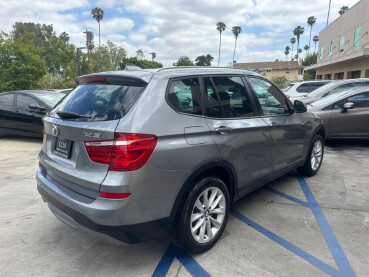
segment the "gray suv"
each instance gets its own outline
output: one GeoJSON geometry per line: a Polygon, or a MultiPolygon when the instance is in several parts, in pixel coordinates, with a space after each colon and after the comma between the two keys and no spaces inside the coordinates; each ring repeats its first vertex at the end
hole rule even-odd
{"type": "Polygon", "coordinates": [[[259,74],[237,69],[204,67],[167,68],[155,70],[144,70],[130,67],[122,71],[93,74],[77,78],[78,87],[68,94],[44,119],[44,140],[39,156],[40,163],[37,172],[37,183],[38,191],[53,213],[61,220],[71,226],[105,240],[135,243],[146,240],[163,238],[170,234],[175,243],[189,252],[198,253],[208,250],[216,243],[226,226],[231,204],[245,195],[295,168],[309,176],[316,174],[322,164],[324,141],[324,127],[320,118],[306,111],[306,106],[297,100],[294,106],[274,84],[259,74]]]}

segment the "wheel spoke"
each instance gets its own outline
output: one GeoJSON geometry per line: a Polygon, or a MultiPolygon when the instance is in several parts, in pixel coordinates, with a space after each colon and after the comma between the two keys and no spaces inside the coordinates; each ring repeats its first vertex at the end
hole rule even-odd
{"type": "Polygon", "coordinates": [[[207,208],[209,207],[208,190],[208,189],[207,189],[203,192],[202,196],[203,194],[203,203],[206,209],[207,208]]]}
{"type": "Polygon", "coordinates": [[[197,199],[197,201],[195,203],[196,208],[201,212],[203,213],[204,211],[203,206],[199,199],[197,199]]]}
{"type": "Polygon", "coordinates": [[[206,223],[204,220],[200,228],[199,238],[200,242],[204,242],[205,236],[206,223]]]}
{"type": "Polygon", "coordinates": [[[213,237],[213,233],[212,233],[210,220],[207,220],[206,223],[206,234],[208,238],[208,239],[212,239],[213,237]]]}
{"type": "Polygon", "coordinates": [[[197,214],[192,214],[191,217],[191,223],[195,222],[196,221],[200,218],[201,218],[202,215],[203,217],[203,213],[195,213],[197,214]]]}
{"type": "Polygon", "coordinates": [[[211,194],[209,198],[209,207],[207,208],[211,207],[214,200],[218,192],[218,189],[213,189],[211,192],[211,194]]]}
{"type": "Polygon", "coordinates": [[[209,217],[209,218],[213,224],[216,228],[220,228],[222,224],[222,223],[218,221],[212,217],[209,217]]]}
{"type": "Polygon", "coordinates": [[[196,233],[196,232],[204,222],[204,219],[200,219],[192,229],[192,233],[196,233]]]}
{"type": "Polygon", "coordinates": [[[222,207],[218,207],[220,208],[213,209],[211,212],[211,214],[224,214],[225,213],[225,209],[222,207]]]}
{"type": "Polygon", "coordinates": [[[216,200],[215,200],[210,208],[211,211],[213,209],[216,208],[223,196],[222,194],[218,196],[216,200]]]}

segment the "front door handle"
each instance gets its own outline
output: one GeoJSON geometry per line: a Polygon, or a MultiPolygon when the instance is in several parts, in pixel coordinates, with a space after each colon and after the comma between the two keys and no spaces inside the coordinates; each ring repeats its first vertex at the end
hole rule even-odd
{"type": "Polygon", "coordinates": [[[220,126],[216,128],[215,127],[215,132],[222,134],[222,135],[227,134],[232,131],[232,128],[225,126],[220,126]]]}

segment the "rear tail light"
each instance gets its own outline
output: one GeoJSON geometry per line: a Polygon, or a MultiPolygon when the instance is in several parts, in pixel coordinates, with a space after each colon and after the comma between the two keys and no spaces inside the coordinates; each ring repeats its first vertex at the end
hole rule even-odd
{"type": "Polygon", "coordinates": [[[289,100],[290,96],[286,94],[285,96],[286,96],[289,100]]]}
{"type": "Polygon", "coordinates": [[[157,137],[153,135],[139,134],[133,134],[115,133],[115,137],[114,140],[84,142],[89,158],[94,162],[104,164],[109,164],[109,171],[131,171],[139,169],[147,162],[155,148],[157,143],[157,137]]]}
{"type": "Polygon", "coordinates": [[[100,192],[99,197],[113,199],[122,199],[127,198],[132,194],[130,193],[114,193],[100,192]]]}
{"type": "Polygon", "coordinates": [[[45,143],[46,133],[45,135],[45,130],[43,130],[43,143],[45,143]]]}

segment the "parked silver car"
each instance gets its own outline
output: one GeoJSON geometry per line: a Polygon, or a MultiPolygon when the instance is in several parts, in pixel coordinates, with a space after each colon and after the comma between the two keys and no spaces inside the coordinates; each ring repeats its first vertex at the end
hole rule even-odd
{"type": "Polygon", "coordinates": [[[318,81],[305,81],[293,83],[292,82],[289,86],[282,90],[288,98],[290,98],[294,100],[300,100],[306,97],[310,93],[319,88],[331,82],[333,82],[329,80],[322,80],[318,81]]]}
{"type": "Polygon", "coordinates": [[[361,78],[359,79],[351,79],[336,81],[327,84],[315,90],[309,94],[303,99],[296,99],[292,97],[289,99],[293,102],[295,100],[300,100],[306,104],[310,103],[320,98],[346,90],[362,86],[366,86],[369,85],[369,78],[361,78]]]}
{"type": "Polygon", "coordinates": [[[39,156],[40,164],[37,171],[37,189],[54,214],[65,223],[100,238],[132,243],[165,237],[170,233],[175,243],[190,252],[199,253],[210,249],[220,237],[226,225],[231,203],[252,191],[295,168],[310,176],[317,174],[322,162],[325,132],[321,119],[314,114],[306,112],[306,106],[298,100],[293,106],[275,85],[257,73],[229,68],[189,67],[152,70],[129,69],[120,71],[87,75],[77,78],[78,87],[68,94],[61,103],[44,118],[45,137],[39,156]]]}
{"type": "Polygon", "coordinates": [[[308,105],[308,110],[317,114],[324,120],[326,139],[340,139],[344,138],[369,139],[369,87],[362,87],[362,88],[345,91],[330,95],[326,97],[317,100],[308,105]]]}

